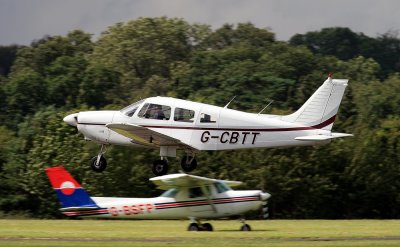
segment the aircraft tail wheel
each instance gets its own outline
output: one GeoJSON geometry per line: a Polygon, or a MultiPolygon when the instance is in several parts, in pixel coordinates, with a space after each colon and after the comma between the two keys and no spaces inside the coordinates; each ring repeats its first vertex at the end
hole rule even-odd
{"type": "Polygon", "coordinates": [[[211,224],[209,223],[206,223],[202,224],[202,227],[204,231],[213,231],[213,228],[211,224]]]}
{"type": "Polygon", "coordinates": [[[188,227],[188,231],[199,231],[200,229],[197,223],[191,223],[188,227]]]}
{"type": "Polygon", "coordinates": [[[99,156],[101,157],[96,156],[92,157],[90,163],[92,170],[96,172],[102,172],[106,169],[107,165],[107,162],[103,155],[99,156]]]}
{"type": "Polygon", "coordinates": [[[246,224],[244,224],[242,225],[240,230],[243,231],[251,231],[251,229],[250,225],[246,224]]]}
{"type": "Polygon", "coordinates": [[[195,158],[191,156],[186,156],[182,158],[181,162],[181,166],[183,170],[183,171],[188,172],[194,171],[197,166],[197,162],[195,158]]]}
{"type": "Polygon", "coordinates": [[[166,160],[156,160],[153,164],[152,170],[155,175],[158,176],[166,175],[168,171],[168,164],[166,160]]]}

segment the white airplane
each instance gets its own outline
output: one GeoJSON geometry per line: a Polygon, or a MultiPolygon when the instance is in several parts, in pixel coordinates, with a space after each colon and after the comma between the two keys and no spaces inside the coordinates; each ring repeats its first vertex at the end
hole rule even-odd
{"type": "Polygon", "coordinates": [[[221,150],[255,148],[264,148],[317,145],[329,143],[333,138],[352,136],[351,134],[335,133],[331,131],[334,121],[348,81],[347,79],[334,79],[330,76],[309,99],[295,112],[289,115],[273,115],[257,113],[250,113],[228,109],[229,102],[225,107],[221,107],[168,97],[152,97],[141,100],[119,111],[87,111],[71,114],[65,117],[64,121],[70,125],[76,126],[86,139],[102,144],[99,154],[91,159],[91,166],[93,170],[100,172],[106,168],[107,164],[104,154],[106,145],[112,144],[138,147],[159,148],[161,159],[154,162],[152,171],[156,175],[167,175],[168,167],[167,157],[176,157],[176,149],[185,150],[186,155],[181,162],[182,169],[186,172],[193,171],[197,165],[195,154],[202,150],[221,150]]]}
{"type": "MultiPolygon", "coordinates": [[[[196,231],[201,230],[212,231],[213,227],[210,223],[201,224],[199,219],[209,219],[224,218],[234,216],[241,216],[247,212],[261,209],[266,219],[268,216],[267,200],[272,196],[259,190],[247,190],[235,191],[230,188],[241,184],[241,182],[235,181],[218,180],[185,174],[173,174],[156,177],[149,179],[162,189],[167,191],[158,197],[152,198],[127,198],[105,197],[91,197],[71,175],[62,166],[45,169],[52,186],[56,193],[61,204],[61,211],[64,215],[71,216],[94,217],[128,218],[135,219],[190,219],[191,223],[188,228],[189,231],[196,231]]],[[[241,231],[250,231],[251,227],[242,220],[241,231]]]]}

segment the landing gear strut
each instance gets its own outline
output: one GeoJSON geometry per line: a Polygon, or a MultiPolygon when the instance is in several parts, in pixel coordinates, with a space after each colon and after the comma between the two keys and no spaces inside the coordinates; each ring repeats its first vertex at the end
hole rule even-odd
{"type": "Polygon", "coordinates": [[[107,165],[107,162],[105,158],[104,159],[104,155],[106,151],[106,146],[103,144],[102,143],[101,149],[98,155],[91,158],[90,164],[93,171],[98,172],[102,172],[106,169],[107,165]]]}
{"type": "Polygon", "coordinates": [[[182,158],[181,162],[181,166],[183,170],[183,171],[188,172],[192,172],[197,166],[197,162],[195,158],[194,159],[194,154],[188,154],[182,158]]]}

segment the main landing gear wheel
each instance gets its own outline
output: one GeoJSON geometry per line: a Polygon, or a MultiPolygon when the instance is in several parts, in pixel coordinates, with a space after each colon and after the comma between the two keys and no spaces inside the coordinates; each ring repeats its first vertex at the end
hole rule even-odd
{"type": "Polygon", "coordinates": [[[102,172],[106,169],[107,165],[107,162],[103,155],[99,155],[101,156],[95,156],[91,158],[90,164],[93,171],[98,172],[102,172]]]}
{"type": "Polygon", "coordinates": [[[199,225],[196,223],[191,223],[188,227],[188,231],[199,231],[200,229],[199,225]]]}
{"type": "Polygon", "coordinates": [[[166,175],[168,171],[168,164],[166,160],[156,160],[153,164],[152,170],[155,175],[158,176],[166,175]]]}
{"type": "Polygon", "coordinates": [[[183,171],[188,172],[194,171],[197,166],[197,162],[195,158],[191,156],[186,156],[182,158],[181,162],[181,166],[183,170],[183,171]]]}
{"type": "Polygon", "coordinates": [[[243,231],[251,231],[251,229],[250,225],[246,224],[244,224],[242,225],[240,230],[243,231]]]}
{"type": "Polygon", "coordinates": [[[200,226],[202,226],[202,230],[207,231],[213,231],[213,228],[211,224],[209,223],[205,223],[200,226]]]}
{"type": "Polygon", "coordinates": [[[188,227],[188,231],[213,231],[213,228],[211,224],[209,223],[200,224],[196,223],[191,223],[188,227]]]}

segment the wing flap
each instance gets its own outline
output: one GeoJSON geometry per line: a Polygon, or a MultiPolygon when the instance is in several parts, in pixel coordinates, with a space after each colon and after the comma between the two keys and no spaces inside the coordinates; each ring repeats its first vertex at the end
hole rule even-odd
{"type": "Polygon", "coordinates": [[[353,134],[341,133],[332,133],[329,135],[323,135],[325,134],[318,135],[314,135],[306,136],[296,137],[295,140],[306,141],[323,141],[332,139],[337,138],[344,137],[353,136],[353,134]]]}
{"type": "Polygon", "coordinates": [[[105,126],[122,135],[131,139],[136,143],[144,145],[152,146],[156,147],[161,146],[180,146],[187,147],[191,149],[195,149],[194,148],[184,143],[179,140],[169,136],[142,126],[126,123],[110,123],[105,126]]]}

